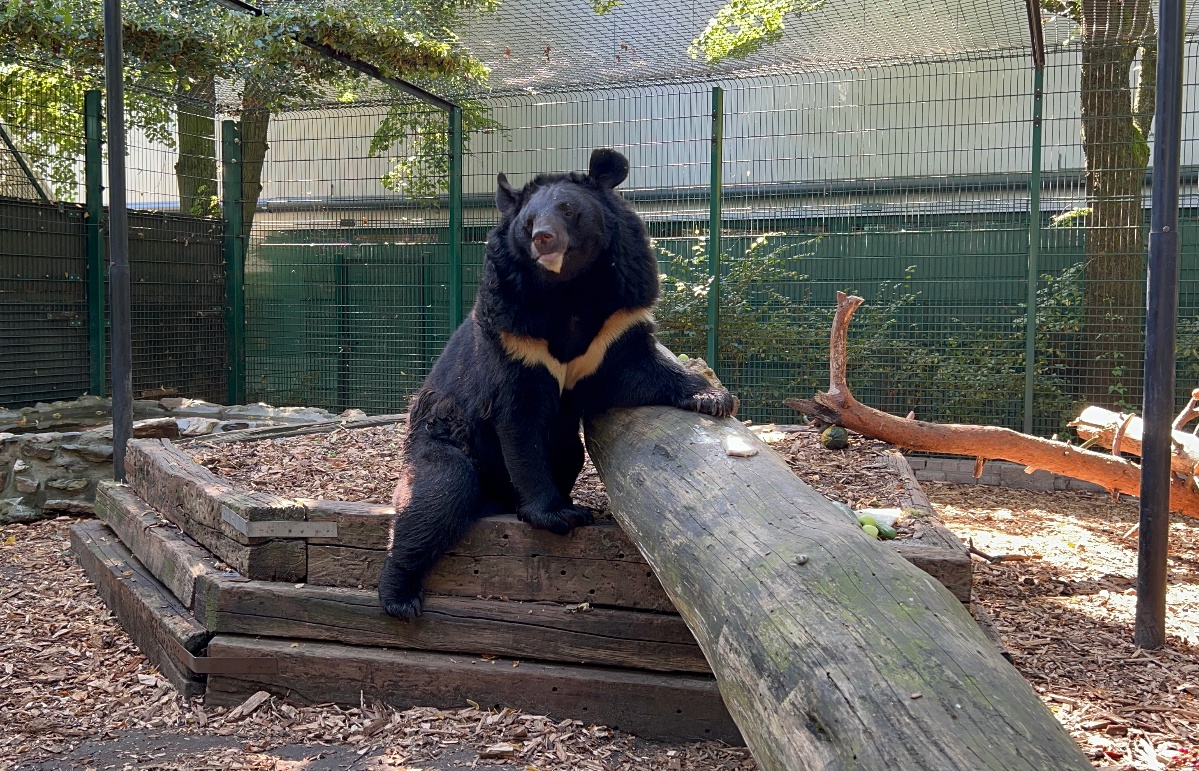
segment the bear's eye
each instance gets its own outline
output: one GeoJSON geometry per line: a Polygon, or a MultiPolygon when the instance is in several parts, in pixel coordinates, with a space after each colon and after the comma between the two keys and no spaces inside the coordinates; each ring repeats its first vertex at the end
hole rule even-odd
{"type": "Polygon", "coordinates": [[[530,232],[531,232],[534,226],[534,217],[530,216],[526,220],[525,225],[525,229],[530,232]]]}
{"type": "Polygon", "coordinates": [[[562,215],[569,218],[572,217],[576,214],[571,207],[567,205],[562,207],[562,215]]]}

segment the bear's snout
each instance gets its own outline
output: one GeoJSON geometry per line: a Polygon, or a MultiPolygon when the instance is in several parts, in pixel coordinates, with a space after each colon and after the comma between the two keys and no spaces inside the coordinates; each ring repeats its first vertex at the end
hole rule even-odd
{"type": "Polygon", "coordinates": [[[538,217],[533,224],[531,238],[533,254],[541,267],[555,274],[561,273],[563,266],[565,253],[569,244],[569,235],[561,228],[557,227],[550,217],[538,217]]]}
{"type": "Polygon", "coordinates": [[[552,228],[544,225],[534,230],[532,234],[532,238],[535,249],[540,255],[562,250],[558,248],[558,240],[557,235],[552,228]]]}

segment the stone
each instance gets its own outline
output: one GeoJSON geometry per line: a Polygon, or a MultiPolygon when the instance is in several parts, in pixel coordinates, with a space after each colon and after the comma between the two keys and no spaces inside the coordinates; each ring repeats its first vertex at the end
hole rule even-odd
{"type": "MultiPolygon", "coordinates": [[[[223,408],[222,406],[202,400],[185,398],[179,400],[178,406],[169,408],[172,412],[192,416],[200,416],[219,417],[223,408]]],[[[173,404],[175,400],[169,400],[163,399],[164,407],[168,402],[173,404]]]]}
{"type": "Polygon", "coordinates": [[[189,437],[211,434],[219,423],[217,419],[201,417],[176,418],[178,428],[182,436],[189,437]]]}
{"type": "Polygon", "coordinates": [[[47,460],[53,457],[55,453],[55,446],[48,444],[43,444],[30,442],[22,446],[21,452],[25,457],[47,460]]]}
{"type": "Polygon", "coordinates": [[[348,420],[359,420],[367,418],[367,413],[359,409],[351,408],[340,413],[338,417],[348,420]]]}
{"type": "Polygon", "coordinates": [[[38,480],[27,476],[16,476],[14,479],[16,490],[21,493],[26,494],[36,493],[39,488],[39,484],[38,480]]]}
{"type": "Polygon", "coordinates": [[[79,515],[94,515],[94,506],[91,502],[83,501],[55,499],[50,500],[46,500],[42,507],[42,511],[47,514],[52,513],[56,515],[66,514],[79,515]]]}
{"type": "Polygon", "coordinates": [[[222,410],[222,416],[227,419],[233,419],[237,418],[248,419],[268,419],[276,415],[276,408],[272,407],[271,405],[259,402],[254,404],[244,405],[238,405],[227,407],[222,410]]]}
{"type": "Polygon", "coordinates": [[[157,416],[164,414],[166,410],[163,408],[157,400],[141,399],[135,399],[133,402],[133,411],[135,415],[157,416]]]}
{"type": "Polygon", "coordinates": [[[191,400],[181,397],[165,397],[159,400],[159,404],[168,411],[178,410],[184,403],[191,400]]]}
{"type": "Polygon", "coordinates": [[[113,455],[113,449],[111,445],[104,445],[96,444],[86,445],[68,444],[62,446],[62,450],[78,454],[90,461],[97,463],[110,462],[113,455]]]}
{"type": "Polygon", "coordinates": [[[180,432],[175,418],[165,417],[143,420],[134,422],[132,432],[133,438],[161,438],[174,439],[179,438],[180,432]]]}
{"type": "Polygon", "coordinates": [[[322,422],[334,419],[332,414],[324,410],[316,408],[292,407],[275,408],[272,417],[273,419],[285,422],[322,422]]]}
{"type": "Polygon", "coordinates": [[[226,432],[246,429],[251,427],[251,423],[246,421],[222,421],[215,427],[214,432],[226,432]]]}
{"type": "Polygon", "coordinates": [[[66,478],[47,480],[46,483],[47,488],[75,493],[86,489],[89,483],[88,479],[66,478]]]}
{"type": "Polygon", "coordinates": [[[35,521],[41,518],[37,511],[23,504],[17,499],[0,499],[0,524],[22,523],[35,521]]]}
{"type": "Polygon", "coordinates": [[[25,460],[18,459],[13,463],[12,469],[14,473],[20,473],[25,471],[30,468],[29,464],[25,460]]]}

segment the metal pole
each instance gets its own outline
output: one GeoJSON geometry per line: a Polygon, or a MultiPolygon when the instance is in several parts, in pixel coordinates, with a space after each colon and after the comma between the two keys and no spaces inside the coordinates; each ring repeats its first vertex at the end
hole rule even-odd
{"type": "Polygon", "coordinates": [[[719,376],[719,328],[721,293],[722,215],[722,201],[721,197],[723,142],[723,89],[716,85],[712,90],[711,158],[710,165],[709,259],[708,266],[710,285],[708,297],[706,361],[719,376]]]}
{"type": "Polygon", "coordinates": [[[107,394],[105,331],[105,276],[102,222],[103,215],[102,96],[100,90],[87,90],[84,101],[85,175],[87,279],[90,391],[91,395],[102,396],[107,394]]]}
{"type": "Polygon", "coordinates": [[[1034,69],[1034,90],[1031,158],[1031,173],[1029,185],[1029,236],[1027,278],[1027,298],[1025,347],[1024,433],[1033,434],[1035,362],[1035,346],[1037,326],[1036,313],[1036,299],[1039,270],[1038,266],[1041,222],[1040,196],[1041,192],[1043,89],[1044,70],[1043,64],[1034,69]]]}
{"type": "Polygon", "coordinates": [[[453,105],[449,111],[449,145],[450,157],[448,189],[449,218],[448,225],[448,244],[449,322],[451,334],[459,325],[463,317],[462,296],[463,283],[462,268],[462,159],[463,145],[462,112],[460,107],[453,105]]]}
{"type": "Polygon", "coordinates": [[[1167,578],[1171,426],[1174,408],[1176,320],[1178,302],[1179,260],[1178,219],[1180,172],[1184,14],[1183,0],[1160,0],[1158,19],[1158,50],[1152,184],[1152,210],[1148,267],[1145,366],[1137,596],[1134,642],[1143,649],[1156,649],[1164,645],[1167,578]]]}
{"type": "Polygon", "coordinates": [[[245,335],[244,268],[246,245],[242,232],[243,228],[242,192],[243,178],[242,150],[239,125],[230,119],[222,122],[223,217],[225,224],[223,247],[226,275],[227,401],[230,405],[245,402],[245,335]]]}
{"type": "Polygon", "coordinates": [[[111,358],[114,480],[125,481],[124,461],[126,445],[132,433],[132,419],[130,275],[128,257],[128,225],[126,205],[126,158],[123,79],[123,42],[120,0],[103,0],[104,46],[108,147],[109,215],[109,282],[111,323],[111,358]]]}

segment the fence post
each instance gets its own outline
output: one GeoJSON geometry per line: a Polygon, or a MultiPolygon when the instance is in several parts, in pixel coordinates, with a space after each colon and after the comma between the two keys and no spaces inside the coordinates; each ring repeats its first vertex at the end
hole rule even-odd
{"type": "Polygon", "coordinates": [[[105,315],[105,273],[102,222],[103,215],[102,94],[100,90],[87,90],[84,99],[85,173],[87,282],[88,331],[89,345],[89,392],[95,396],[103,396],[107,394],[105,315]]]}
{"type": "Polygon", "coordinates": [[[462,319],[463,286],[462,261],[462,221],[463,217],[462,184],[462,163],[463,143],[462,112],[460,106],[454,105],[449,109],[449,144],[450,158],[448,188],[449,217],[448,226],[449,317],[450,335],[458,327],[462,319]]]}
{"type": "Polygon", "coordinates": [[[242,207],[242,187],[243,181],[242,150],[239,125],[230,119],[222,122],[222,154],[223,176],[222,203],[225,229],[224,233],[223,250],[226,272],[227,403],[238,404],[245,402],[245,364],[244,281],[245,241],[242,235],[243,222],[242,207]]]}
{"type": "Polygon", "coordinates": [[[708,267],[710,282],[708,299],[706,360],[709,366],[719,375],[719,333],[722,244],[721,240],[722,222],[721,199],[723,132],[723,89],[716,85],[712,90],[712,116],[711,139],[709,235],[709,254],[708,267]]]}
{"type": "Polygon", "coordinates": [[[1041,191],[1042,141],[1043,85],[1044,70],[1043,65],[1037,65],[1034,72],[1034,90],[1031,158],[1031,173],[1029,187],[1029,236],[1027,278],[1027,297],[1025,346],[1024,432],[1030,435],[1033,431],[1035,361],[1035,344],[1037,327],[1036,314],[1036,297],[1039,271],[1038,267],[1041,223],[1040,195],[1041,191]]]}

